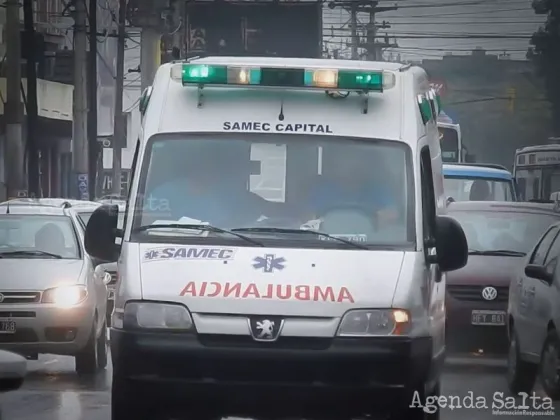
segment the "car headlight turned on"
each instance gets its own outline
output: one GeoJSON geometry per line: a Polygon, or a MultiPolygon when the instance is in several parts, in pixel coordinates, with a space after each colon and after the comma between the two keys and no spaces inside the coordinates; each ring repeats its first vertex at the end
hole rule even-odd
{"type": "Polygon", "coordinates": [[[63,308],[69,308],[79,304],[85,300],[86,300],[88,293],[85,285],[69,285],[67,286],[61,286],[44,290],[42,298],[42,303],[54,304],[63,308]]]}
{"type": "Polygon", "coordinates": [[[410,325],[410,317],[407,311],[400,309],[373,309],[369,310],[351,310],[344,315],[338,329],[337,335],[345,337],[367,337],[380,336],[405,335],[409,329],[410,325]]]}
{"type": "Polygon", "coordinates": [[[191,315],[185,306],[178,304],[172,304],[153,302],[128,302],[125,307],[123,319],[123,328],[138,328],[154,330],[172,330],[185,332],[194,330],[193,321],[191,315]]]}

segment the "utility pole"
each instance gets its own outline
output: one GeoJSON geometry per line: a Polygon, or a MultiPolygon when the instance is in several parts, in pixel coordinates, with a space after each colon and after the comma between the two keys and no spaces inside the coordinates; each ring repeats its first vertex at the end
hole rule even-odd
{"type": "Polygon", "coordinates": [[[7,100],[5,107],[6,127],[7,140],[6,144],[7,190],[9,198],[27,196],[27,192],[24,174],[24,151],[22,134],[23,112],[21,100],[21,87],[22,83],[21,76],[21,41],[19,9],[19,0],[7,0],[5,4],[6,8],[6,38],[10,42],[6,42],[7,52],[6,50],[7,100]]]}
{"type": "Polygon", "coordinates": [[[185,56],[184,52],[185,48],[184,43],[185,36],[184,20],[185,12],[184,8],[185,4],[184,2],[174,2],[174,12],[173,21],[175,24],[175,28],[172,28],[173,30],[172,34],[173,38],[172,45],[173,43],[172,52],[172,59],[177,60],[185,56]]]}
{"type": "Polygon", "coordinates": [[[74,3],[75,10],[74,15],[74,85],[73,118],[72,159],[73,173],[75,177],[76,187],[75,193],[77,198],[85,200],[89,199],[89,181],[87,127],[88,118],[87,99],[87,74],[86,70],[87,54],[87,49],[86,6],[85,1],[79,0],[74,3]]]}
{"type": "Polygon", "coordinates": [[[165,8],[162,8],[162,2],[157,0],[129,0],[134,7],[129,8],[129,13],[128,19],[132,26],[141,28],[140,45],[141,43],[140,62],[141,84],[142,91],[151,86],[157,69],[161,60],[161,37],[159,29],[162,27],[162,21],[161,16],[165,8]]]}
{"type": "MultiPolygon", "coordinates": [[[[96,187],[98,164],[100,149],[97,139],[98,132],[97,109],[97,88],[98,84],[97,69],[97,57],[98,53],[97,46],[97,0],[89,0],[89,13],[88,17],[89,23],[89,53],[87,61],[88,65],[87,74],[87,100],[88,108],[87,131],[87,141],[88,157],[87,164],[89,184],[88,193],[90,200],[94,200],[96,193],[96,187]]],[[[85,2],[85,0],[77,0],[77,2],[85,2]]]]}
{"type": "Polygon", "coordinates": [[[366,26],[367,36],[366,42],[360,45],[362,47],[366,50],[366,56],[368,60],[375,61],[382,61],[382,52],[384,48],[395,47],[398,45],[389,43],[388,37],[386,37],[385,42],[376,42],[378,29],[386,29],[392,27],[385,21],[381,24],[376,24],[375,22],[376,14],[391,11],[398,10],[398,6],[379,6],[379,1],[377,0],[364,2],[357,8],[359,13],[369,13],[369,22],[366,26]]]}
{"type": "Polygon", "coordinates": [[[377,34],[377,29],[385,29],[391,27],[385,22],[380,25],[375,23],[376,14],[394,10],[398,10],[398,6],[379,6],[379,3],[384,0],[339,0],[328,2],[328,6],[331,10],[339,7],[344,9],[350,13],[350,17],[349,28],[344,29],[350,29],[351,37],[351,42],[347,43],[351,50],[351,58],[356,60],[360,58],[359,49],[362,48],[368,51],[366,55],[368,59],[373,61],[382,59],[382,49],[397,46],[395,43],[389,43],[387,35],[384,42],[376,42],[377,34]],[[358,24],[358,13],[362,13],[369,14],[369,23],[365,25],[358,24]],[[361,42],[359,31],[365,29],[367,34],[366,38],[366,42],[361,42]]]}
{"type": "Polygon", "coordinates": [[[28,159],[28,183],[29,195],[32,197],[40,197],[39,174],[39,151],[37,147],[36,129],[38,122],[37,81],[37,73],[36,62],[37,58],[36,41],[36,35],[34,27],[33,4],[33,0],[24,0],[23,4],[25,35],[27,48],[25,52],[26,58],[27,93],[26,97],[27,125],[27,138],[26,147],[28,159]]]}
{"type": "Polygon", "coordinates": [[[351,43],[351,59],[356,60],[359,58],[358,49],[360,43],[360,39],[357,32],[358,22],[357,17],[358,7],[357,3],[353,2],[350,7],[351,43]]]}
{"type": "Polygon", "coordinates": [[[161,57],[160,47],[161,41],[159,32],[153,27],[149,26],[144,26],[141,31],[141,54],[140,61],[141,87],[142,91],[152,85],[161,57]]]}
{"type": "Polygon", "coordinates": [[[113,193],[121,196],[121,184],[122,148],[126,143],[125,134],[125,129],[124,125],[126,121],[123,117],[123,99],[124,77],[124,64],[126,20],[126,0],[119,0],[118,25],[118,37],[116,67],[116,88],[114,112],[114,123],[112,147],[113,147],[113,153],[112,172],[113,170],[112,183],[113,193]]]}

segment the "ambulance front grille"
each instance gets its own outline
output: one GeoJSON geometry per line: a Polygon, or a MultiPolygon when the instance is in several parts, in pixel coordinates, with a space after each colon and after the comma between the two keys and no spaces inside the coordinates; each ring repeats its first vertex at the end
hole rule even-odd
{"type": "Polygon", "coordinates": [[[260,348],[283,349],[310,350],[324,350],[329,348],[332,338],[285,337],[279,337],[275,342],[257,342],[251,336],[231,335],[201,334],[198,336],[201,344],[207,347],[222,348],[260,348]]]}

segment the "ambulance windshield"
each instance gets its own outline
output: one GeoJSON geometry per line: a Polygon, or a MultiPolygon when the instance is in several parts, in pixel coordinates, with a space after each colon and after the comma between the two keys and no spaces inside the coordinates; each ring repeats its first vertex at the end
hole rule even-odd
{"type": "Polygon", "coordinates": [[[299,235],[278,230],[285,229],[307,229],[374,246],[409,247],[414,241],[414,192],[409,148],[405,143],[373,140],[363,141],[330,136],[308,135],[230,133],[226,134],[156,135],[148,142],[142,170],[133,228],[133,233],[138,241],[161,240],[161,235],[174,236],[173,240],[187,243],[193,240],[211,243],[217,241],[240,241],[235,236],[181,229],[156,228],[134,230],[141,226],[156,224],[193,224],[206,223],[222,229],[259,228],[257,233],[244,231],[244,235],[258,237],[259,241],[292,241],[297,247],[337,247],[341,243],[316,235],[299,235]],[[268,233],[261,228],[273,228],[268,233]]]}

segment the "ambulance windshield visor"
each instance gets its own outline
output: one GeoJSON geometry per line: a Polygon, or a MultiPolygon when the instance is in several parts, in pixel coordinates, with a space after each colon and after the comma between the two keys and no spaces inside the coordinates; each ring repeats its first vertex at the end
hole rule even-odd
{"type": "MultiPolygon", "coordinates": [[[[153,224],[189,224],[206,223],[222,229],[264,228],[313,230],[364,244],[410,247],[414,241],[414,191],[409,147],[403,143],[377,140],[361,141],[333,136],[237,133],[157,135],[149,140],[141,171],[140,187],[134,219],[133,234],[140,240],[170,234],[188,243],[195,236],[197,241],[241,241],[236,236],[185,229],[144,228],[153,224]]],[[[335,246],[333,240],[319,235],[243,231],[244,235],[254,237],[261,241],[292,241],[295,246],[335,246]]]]}

